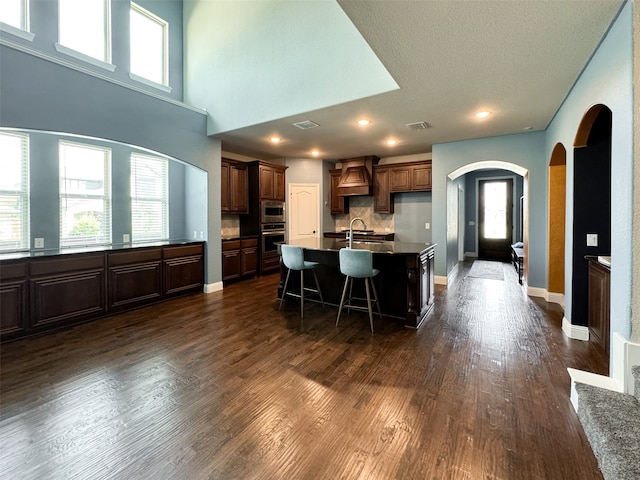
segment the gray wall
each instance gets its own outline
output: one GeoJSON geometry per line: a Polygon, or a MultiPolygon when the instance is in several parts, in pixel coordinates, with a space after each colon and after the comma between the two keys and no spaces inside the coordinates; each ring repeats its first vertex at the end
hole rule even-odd
{"type": "Polygon", "coordinates": [[[432,224],[432,197],[431,192],[415,192],[411,193],[398,193],[394,194],[394,225],[395,239],[400,241],[411,242],[431,242],[431,229],[425,229],[425,223],[432,224]]]}
{"type": "MultiPolygon", "coordinates": [[[[207,246],[206,283],[211,284],[221,281],[220,250],[220,168],[221,148],[219,140],[210,139],[206,134],[206,113],[180,103],[174,97],[182,97],[181,62],[181,44],[176,46],[173,34],[177,34],[182,27],[177,18],[182,18],[182,1],[150,2],[140,3],[159,15],[174,14],[171,51],[178,50],[172,61],[170,81],[174,90],[170,95],[128,80],[128,1],[116,0],[112,6],[113,38],[113,62],[117,69],[112,73],[55,52],[53,45],[57,40],[57,3],[49,1],[34,1],[31,10],[31,30],[36,36],[32,43],[5,33],[0,33],[0,70],[2,74],[0,85],[0,126],[65,133],[110,140],[147,149],[188,163],[206,171],[207,192],[206,207],[198,206],[203,215],[192,219],[198,225],[189,225],[189,230],[203,231],[207,246]]],[[[31,212],[46,222],[52,222],[52,218],[41,212],[31,212]]],[[[37,168],[42,163],[43,169],[51,167],[34,158],[37,168]]],[[[47,180],[44,176],[32,180],[37,184],[47,180]]],[[[124,228],[121,224],[114,224],[114,228],[124,228]]]]}

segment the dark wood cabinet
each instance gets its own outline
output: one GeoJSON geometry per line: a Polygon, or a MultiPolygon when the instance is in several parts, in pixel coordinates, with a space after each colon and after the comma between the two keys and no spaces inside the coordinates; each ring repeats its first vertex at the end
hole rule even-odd
{"type": "Polygon", "coordinates": [[[285,201],[285,167],[273,165],[261,164],[259,166],[259,191],[261,200],[276,200],[285,201]]]}
{"type": "Polygon", "coordinates": [[[144,247],[82,253],[65,253],[0,262],[0,340],[4,341],[51,330],[106,316],[110,313],[120,312],[189,292],[201,291],[204,284],[204,244],[199,242],[185,244],[144,247]]]}
{"type": "Polygon", "coordinates": [[[91,253],[69,256],[53,257],[30,262],[30,328],[51,327],[84,320],[102,315],[106,312],[105,285],[105,261],[103,253],[91,253]]]}
{"type": "Polygon", "coordinates": [[[222,159],[221,170],[221,209],[222,213],[237,214],[247,214],[249,210],[248,170],[247,164],[226,159],[222,159]]]}
{"type": "Polygon", "coordinates": [[[588,323],[590,340],[600,347],[609,355],[609,349],[610,337],[609,333],[610,329],[610,268],[601,264],[595,259],[588,259],[588,283],[589,287],[588,310],[588,323]]]}
{"type": "Polygon", "coordinates": [[[17,335],[23,332],[28,326],[28,263],[20,261],[0,265],[0,336],[4,337],[17,335]]]}
{"type": "Polygon", "coordinates": [[[390,167],[390,192],[394,193],[399,192],[426,191],[431,190],[431,161],[426,162],[421,162],[392,165],[390,167]]]}
{"type": "Polygon", "coordinates": [[[330,170],[330,214],[344,214],[349,213],[349,208],[348,197],[340,196],[337,195],[337,187],[340,179],[341,173],[341,169],[335,170],[330,170]]]}
{"type": "Polygon", "coordinates": [[[241,239],[226,240],[222,242],[222,259],[223,281],[228,281],[256,274],[258,267],[258,238],[243,238],[241,239]]]}
{"type": "Polygon", "coordinates": [[[393,213],[394,209],[392,198],[390,192],[390,171],[389,167],[380,167],[376,166],[373,170],[374,192],[374,212],[389,214],[393,213]]]}
{"type": "Polygon", "coordinates": [[[181,294],[192,291],[201,291],[204,284],[204,259],[203,250],[201,245],[184,245],[165,247],[163,251],[164,271],[164,292],[165,296],[172,296],[181,294]]]}

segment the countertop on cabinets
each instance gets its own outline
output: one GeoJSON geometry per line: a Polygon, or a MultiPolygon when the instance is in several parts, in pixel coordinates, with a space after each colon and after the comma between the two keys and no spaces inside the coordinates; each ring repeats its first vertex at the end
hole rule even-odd
{"type": "MultiPolygon", "coordinates": [[[[395,241],[359,241],[355,238],[352,247],[355,249],[361,249],[368,250],[375,254],[418,254],[435,248],[436,244],[430,243],[407,242],[395,241]]],[[[299,246],[305,249],[331,251],[337,251],[348,246],[348,242],[346,239],[326,238],[309,238],[288,241],[287,244],[299,246]]]]}

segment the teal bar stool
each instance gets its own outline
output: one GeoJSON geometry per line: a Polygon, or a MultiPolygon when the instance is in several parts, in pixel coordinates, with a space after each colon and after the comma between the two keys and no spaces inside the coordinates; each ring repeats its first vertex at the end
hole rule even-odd
{"type": "Polygon", "coordinates": [[[304,252],[302,247],[294,246],[283,244],[281,247],[282,260],[288,270],[280,302],[279,310],[281,310],[285,295],[287,294],[287,288],[289,281],[291,271],[300,271],[300,295],[289,292],[289,296],[300,297],[300,313],[302,322],[304,311],[304,293],[306,289],[309,292],[318,294],[324,309],[324,303],[318,280],[314,269],[319,263],[304,260],[304,252]],[[305,270],[311,270],[313,274],[317,288],[313,289],[308,287],[304,287],[304,274],[305,270]]]}
{"type": "Polygon", "coordinates": [[[345,283],[336,321],[337,327],[340,317],[343,308],[365,311],[369,313],[371,332],[374,332],[371,300],[369,284],[374,294],[376,304],[381,320],[382,316],[376,290],[373,281],[373,277],[379,273],[378,269],[373,268],[372,263],[372,251],[343,248],[339,250],[339,263],[341,273],[346,276],[345,283]],[[367,306],[366,308],[360,305],[353,305],[352,300],[365,300],[352,297],[353,278],[364,278],[365,284],[367,306]],[[348,289],[349,291],[349,298],[345,304],[348,289]]]}

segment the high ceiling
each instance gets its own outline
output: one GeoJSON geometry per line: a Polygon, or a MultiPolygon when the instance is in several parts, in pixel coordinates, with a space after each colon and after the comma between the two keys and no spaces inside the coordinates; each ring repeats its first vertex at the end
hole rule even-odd
{"type": "MultiPolygon", "coordinates": [[[[205,37],[190,35],[185,51],[187,79],[198,76],[199,85],[188,79],[186,100],[210,111],[209,133],[222,141],[222,150],[260,158],[311,157],[311,150],[319,150],[318,158],[336,159],[367,155],[386,157],[430,152],[432,144],[545,129],[621,8],[623,0],[506,0],[436,1],[352,0],[297,2],[263,2],[235,2],[244,5],[241,16],[230,2],[218,2],[227,6],[226,21],[233,19],[233,32],[227,27],[224,40],[242,43],[226,56],[211,50],[206,54],[228,73],[223,79],[200,65],[189,52],[203,45],[205,37]],[[233,77],[239,66],[231,62],[248,64],[256,69],[250,84],[233,77]],[[320,126],[303,130],[292,125],[308,119],[320,126]],[[430,128],[412,131],[405,124],[425,121],[430,128]],[[236,123],[224,125],[215,118],[229,117],[233,107],[236,123]],[[284,57],[263,59],[270,45],[284,57]],[[267,72],[272,85],[261,90],[261,72],[267,72]],[[202,89],[202,84],[217,85],[216,96],[202,89]],[[492,113],[481,121],[474,114],[482,109],[492,113]],[[362,117],[372,121],[366,128],[355,123],[362,117]],[[252,32],[261,32],[260,52],[252,32]],[[267,140],[274,135],[283,139],[276,145],[267,140]],[[398,140],[393,148],[383,142],[391,138],[398,140]],[[306,13],[289,11],[306,4],[306,13]],[[262,10],[247,12],[257,4],[262,10]],[[299,38],[307,31],[309,39],[299,38]],[[249,95],[249,91],[257,94],[254,100],[249,95]]],[[[187,29],[190,15],[196,18],[197,9],[185,13],[187,29]]],[[[220,44],[222,32],[212,43],[220,44]]],[[[215,31],[215,19],[209,26],[215,31]]],[[[199,19],[210,17],[201,13],[199,19]]]]}

